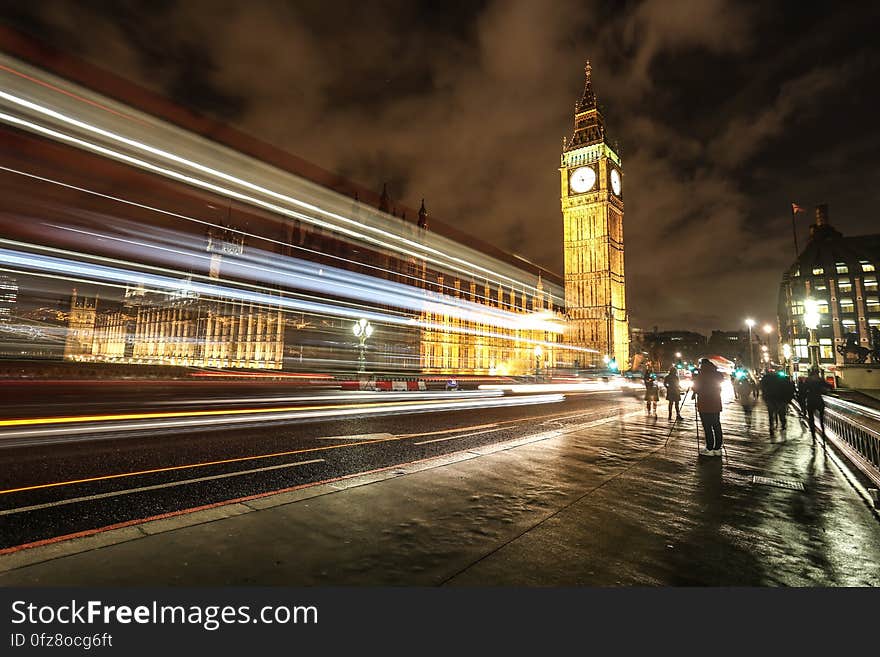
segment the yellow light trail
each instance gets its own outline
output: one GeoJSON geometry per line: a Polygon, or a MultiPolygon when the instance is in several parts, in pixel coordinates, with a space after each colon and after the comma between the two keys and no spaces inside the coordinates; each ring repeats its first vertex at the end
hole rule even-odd
{"type": "MultiPolygon", "coordinates": [[[[264,408],[217,410],[185,411],[176,411],[85,416],[76,416],[41,418],[32,418],[0,420],[0,427],[27,426],[35,425],[96,422],[128,420],[145,420],[190,417],[196,417],[295,412],[300,411],[305,412],[317,410],[342,410],[388,406],[388,402],[370,402],[366,403],[314,406],[299,406],[264,408]]],[[[450,406],[450,402],[445,400],[394,401],[393,406],[431,405],[450,406]]]]}

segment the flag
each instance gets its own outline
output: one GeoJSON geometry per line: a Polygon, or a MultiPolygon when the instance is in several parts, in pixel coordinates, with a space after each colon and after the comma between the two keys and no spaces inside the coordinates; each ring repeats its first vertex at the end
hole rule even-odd
{"type": "Polygon", "coordinates": [[[792,205],[792,214],[796,214],[800,212],[806,212],[806,210],[797,204],[793,202],[792,201],[791,207],[792,205]]]}

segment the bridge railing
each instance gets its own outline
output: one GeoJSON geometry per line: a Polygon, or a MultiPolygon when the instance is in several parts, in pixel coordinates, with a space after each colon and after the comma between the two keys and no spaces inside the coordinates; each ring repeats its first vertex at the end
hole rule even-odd
{"type": "MultiPolygon", "coordinates": [[[[880,411],[842,399],[825,396],[826,409],[825,416],[828,439],[845,454],[852,463],[873,483],[876,488],[880,490],[880,411]]],[[[875,504],[879,501],[875,495],[875,504]]]]}

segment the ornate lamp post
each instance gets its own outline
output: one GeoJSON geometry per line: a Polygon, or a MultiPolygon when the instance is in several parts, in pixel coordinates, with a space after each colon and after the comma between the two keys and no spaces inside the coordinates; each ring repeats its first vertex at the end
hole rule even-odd
{"type": "Polygon", "coordinates": [[[809,332],[809,342],[808,347],[811,367],[819,367],[819,346],[816,335],[816,331],[818,327],[820,319],[817,301],[807,298],[804,302],[805,313],[804,314],[804,323],[809,332]]]}
{"type": "Polygon", "coordinates": [[[352,330],[354,334],[359,340],[359,355],[358,359],[359,365],[358,372],[361,373],[365,372],[365,341],[373,334],[373,328],[369,321],[363,318],[361,318],[353,325],[352,330]]]}

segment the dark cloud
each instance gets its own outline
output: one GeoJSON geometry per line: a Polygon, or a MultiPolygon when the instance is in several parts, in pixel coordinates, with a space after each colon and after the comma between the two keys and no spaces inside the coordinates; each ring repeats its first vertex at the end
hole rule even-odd
{"type": "Polygon", "coordinates": [[[829,8],[804,8],[801,3],[745,3],[728,0],[649,0],[634,2],[500,0],[482,3],[377,2],[368,3],[188,1],[178,2],[69,3],[46,0],[10,13],[10,22],[200,111],[213,114],[260,138],[376,189],[386,180],[399,201],[415,208],[423,196],[433,217],[559,271],[562,263],[558,162],[561,137],[570,133],[573,105],[581,90],[583,60],[592,59],[595,84],[611,138],[620,144],[625,171],[628,302],[636,325],[702,330],[737,327],[745,315],[772,318],[780,275],[792,257],[789,203],[830,203],[832,220],[846,233],[876,231],[878,141],[874,119],[880,63],[871,48],[879,21],[876,3],[852,3],[836,14],[829,8]]]}

